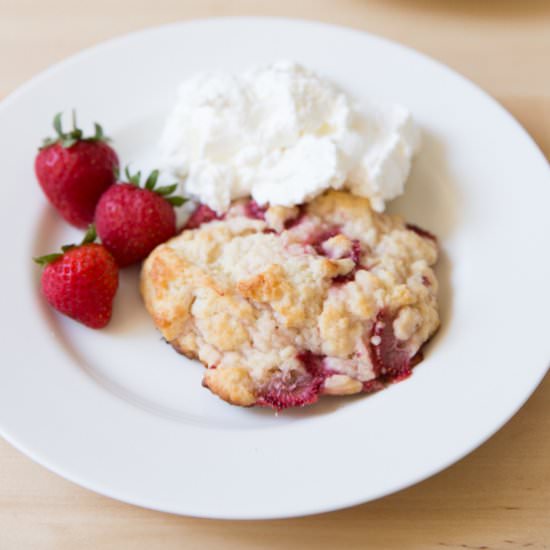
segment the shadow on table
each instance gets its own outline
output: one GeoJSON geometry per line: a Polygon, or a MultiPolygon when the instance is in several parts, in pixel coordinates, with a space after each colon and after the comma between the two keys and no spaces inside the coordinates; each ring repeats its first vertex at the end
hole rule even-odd
{"type": "Polygon", "coordinates": [[[528,17],[545,13],[550,13],[550,2],[546,0],[433,0],[377,0],[386,5],[391,4],[410,12],[416,12],[421,10],[448,15],[486,17],[494,18],[497,17],[528,17]]]}

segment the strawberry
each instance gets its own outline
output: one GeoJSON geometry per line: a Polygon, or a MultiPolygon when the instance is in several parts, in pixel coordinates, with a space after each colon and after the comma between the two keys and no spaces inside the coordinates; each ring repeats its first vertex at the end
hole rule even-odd
{"type": "Polygon", "coordinates": [[[154,170],[147,179],[143,188],[139,186],[141,176],[140,172],[132,176],[126,168],[127,182],[112,186],[104,193],[97,205],[95,219],[98,233],[104,245],[113,255],[120,267],[125,266],[144,259],[154,248],[176,234],[176,219],[174,206],[180,206],[186,200],[181,197],[171,195],[178,184],[155,188],[159,172],[154,170]]]}
{"type": "Polygon", "coordinates": [[[213,210],[205,204],[199,204],[193,212],[188,219],[184,229],[195,229],[199,227],[203,224],[208,223],[215,220],[220,220],[224,218],[224,215],[219,215],[213,210]]]}
{"type": "Polygon", "coordinates": [[[279,411],[288,407],[305,406],[316,402],[325,379],[331,372],[324,367],[324,356],[314,354],[309,351],[303,351],[296,356],[304,366],[305,372],[296,371],[280,372],[274,375],[266,385],[259,393],[257,404],[261,406],[270,407],[279,411]]]}
{"type": "Polygon", "coordinates": [[[93,242],[96,236],[94,227],[90,226],[83,241],[80,245],[70,245],[62,247],[62,252],[39,257],[33,259],[38,263],[45,266],[41,279],[42,292],[49,304],[62,313],[92,328],[101,328],[108,324],[111,317],[113,300],[118,286],[118,268],[114,259],[104,246],[93,242]]]}
{"type": "Polygon", "coordinates": [[[375,393],[384,389],[385,388],[385,384],[379,379],[375,378],[375,379],[370,380],[363,383],[363,386],[362,391],[365,393],[375,393]]]}
{"type": "Polygon", "coordinates": [[[35,173],[46,196],[64,219],[74,226],[84,228],[93,221],[96,204],[104,191],[115,182],[119,164],[117,154],[106,142],[101,126],[95,123],[95,136],[86,138],[76,124],[75,116],[73,111],[73,129],[67,133],[63,132],[60,112],[54,117],[54,126],[57,136],[45,140],[35,160],[35,173]]]}
{"type": "Polygon", "coordinates": [[[387,381],[395,381],[403,379],[409,376],[412,371],[412,367],[411,358],[405,342],[397,339],[394,333],[393,326],[393,322],[395,318],[387,309],[382,309],[378,313],[371,331],[371,336],[369,340],[369,353],[374,369],[376,375],[387,381]]]}
{"type": "Polygon", "coordinates": [[[245,212],[247,217],[251,219],[265,220],[265,215],[268,207],[261,206],[254,200],[249,200],[245,205],[245,212]]]}
{"type": "Polygon", "coordinates": [[[301,374],[294,371],[290,371],[286,373],[279,373],[271,378],[269,382],[261,391],[257,399],[256,405],[270,407],[279,411],[286,408],[291,407],[303,406],[315,403],[318,399],[321,382],[308,373],[301,374]]]}

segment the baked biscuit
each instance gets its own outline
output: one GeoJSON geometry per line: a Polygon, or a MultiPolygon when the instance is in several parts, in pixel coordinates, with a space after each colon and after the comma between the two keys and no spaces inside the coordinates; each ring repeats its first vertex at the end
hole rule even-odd
{"type": "Polygon", "coordinates": [[[260,405],[280,409],[314,403],[320,394],[343,395],[374,391],[409,376],[423,345],[438,328],[437,281],[432,268],[438,258],[437,241],[432,234],[403,222],[402,218],[373,212],[367,199],[332,190],[300,208],[271,207],[266,210],[249,200],[236,201],[222,218],[203,206],[199,206],[180,235],[157,247],[143,264],[141,290],[147,308],[162,335],[177,351],[206,365],[203,385],[229,403],[245,406],[260,405]]]}

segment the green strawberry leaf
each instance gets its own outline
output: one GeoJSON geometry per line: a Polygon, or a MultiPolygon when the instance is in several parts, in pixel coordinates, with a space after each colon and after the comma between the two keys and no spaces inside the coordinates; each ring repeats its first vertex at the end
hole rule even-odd
{"type": "Polygon", "coordinates": [[[145,183],[145,189],[151,190],[152,191],[154,189],[158,179],[159,175],[159,171],[155,169],[150,174],[145,183]]]}
{"type": "Polygon", "coordinates": [[[84,237],[81,243],[81,245],[89,244],[94,242],[96,240],[97,234],[96,229],[94,224],[93,223],[88,226],[88,227],[84,237]]]}
{"type": "Polygon", "coordinates": [[[49,264],[59,259],[64,255],[60,253],[52,253],[54,254],[50,254],[38,257],[33,257],[33,261],[40,265],[44,266],[49,264]]]}
{"type": "MultiPolygon", "coordinates": [[[[171,204],[174,206],[180,206],[186,202],[186,198],[178,196],[169,196],[177,189],[178,185],[177,183],[164,186],[156,187],[160,173],[158,169],[154,169],[149,175],[146,180],[143,189],[150,191],[163,197],[171,204]]],[[[140,188],[141,172],[139,171],[133,175],[130,173],[129,166],[126,166],[125,171],[125,175],[128,182],[140,188]]]]}
{"type": "Polygon", "coordinates": [[[127,179],[128,183],[130,183],[138,187],[139,187],[141,178],[141,173],[139,170],[136,174],[132,175],[129,170],[129,166],[126,166],[125,171],[125,175],[127,179]]]}
{"type": "Polygon", "coordinates": [[[76,144],[79,140],[77,138],[71,137],[67,137],[69,138],[63,139],[62,138],[61,143],[63,147],[64,148],[69,148],[76,144]]]}
{"type": "Polygon", "coordinates": [[[176,183],[171,185],[158,187],[155,190],[156,193],[162,196],[169,195],[175,191],[178,186],[178,184],[176,183]]]}
{"type": "Polygon", "coordinates": [[[90,224],[88,228],[80,245],[73,244],[65,245],[61,247],[62,253],[55,253],[33,258],[34,261],[39,264],[44,266],[49,264],[59,259],[67,252],[77,247],[92,243],[96,240],[97,235],[96,230],[94,224],[90,224]]]}
{"type": "Polygon", "coordinates": [[[76,111],[73,108],[72,113],[72,130],[69,132],[63,132],[62,115],[64,113],[60,112],[55,115],[53,122],[53,126],[55,130],[56,136],[55,138],[46,138],[39,150],[43,149],[58,142],[62,147],[69,148],[76,144],[79,141],[97,142],[102,141],[106,142],[111,140],[104,134],[103,128],[98,123],[94,123],[95,132],[93,136],[85,137],[83,132],[77,125],[76,111]]]}
{"type": "Polygon", "coordinates": [[[172,196],[170,197],[165,197],[165,198],[168,202],[174,206],[178,207],[184,204],[188,199],[180,196],[172,196]]]}

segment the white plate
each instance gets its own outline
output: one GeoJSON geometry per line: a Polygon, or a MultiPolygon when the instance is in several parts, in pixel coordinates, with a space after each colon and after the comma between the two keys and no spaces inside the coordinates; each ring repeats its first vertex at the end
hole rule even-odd
{"type": "Polygon", "coordinates": [[[88,488],[130,503],[177,513],[216,518],[277,518],[332,510],[373,499],[416,483],[458,460],[489,437],[518,410],[544,376],[550,356],[548,332],[549,293],[550,173],[543,155],[513,118],[479,89],[445,67],[410,50],[368,34],[320,24],[278,19],[237,18],[183,23],[137,33],[100,45],[56,66],[22,87],[0,106],[2,173],[0,235],[2,255],[3,351],[0,369],[0,425],[2,434],[18,448],[48,468],[88,488]],[[199,386],[203,368],[182,358],[161,341],[139,301],[136,269],[125,272],[111,325],[104,331],[91,331],[49,310],[38,295],[39,271],[30,256],[54,250],[78,234],[62,223],[45,201],[33,175],[33,158],[55,112],[76,107],[85,126],[98,119],[111,135],[124,163],[149,164],[162,122],[173,101],[178,81],[203,69],[239,70],[281,58],[293,58],[329,77],[357,96],[401,102],[410,107],[425,132],[425,147],[415,166],[406,195],[391,206],[440,236],[444,252],[440,263],[442,328],[411,378],[375,395],[344,399],[326,398],[317,406],[276,416],[269,411],[232,408],[199,386]]]}

